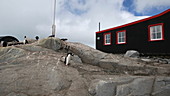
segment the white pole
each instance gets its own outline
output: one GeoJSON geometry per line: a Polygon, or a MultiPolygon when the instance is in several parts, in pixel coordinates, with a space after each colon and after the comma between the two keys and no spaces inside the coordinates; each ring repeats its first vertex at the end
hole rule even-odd
{"type": "Polygon", "coordinates": [[[52,36],[55,37],[56,27],[55,22],[56,10],[56,0],[54,0],[54,8],[53,19],[52,32],[52,36]]]}

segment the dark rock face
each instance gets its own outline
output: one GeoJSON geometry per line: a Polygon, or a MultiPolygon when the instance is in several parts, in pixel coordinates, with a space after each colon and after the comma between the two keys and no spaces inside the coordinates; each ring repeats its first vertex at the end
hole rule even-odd
{"type": "Polygon", "coordinates": [[[79,43],[74,43],[64,42],[59,39],[52,38],[48,38],[33,44],[0,48],[0,92],[1,96],[169,96],[170,92],[170,87],[169,67],[157,66],[151,66],[151,64],[147,65],[149,63],[137,59],[127,58],[123,58],[123,56],[104,53],[84,45],[79,43]],[[76,54],[73,56],[69,66],[65,66],[65,64],[61,61],[61,57],[66,55],[66,50],[62,49],[66,45],[70,46],[70,51],[76,54]],[[54,42],[50,44],[50,42],[54,42]]]}

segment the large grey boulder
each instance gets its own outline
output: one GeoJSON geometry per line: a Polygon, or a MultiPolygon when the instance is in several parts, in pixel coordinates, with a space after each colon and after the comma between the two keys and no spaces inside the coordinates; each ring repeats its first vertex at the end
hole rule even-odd
{"type": "Polygon", "coordinates": [[[70,51],[79,56],[84,64],[85,63],[86,63],[94,65],[98,65],[101,59],[105,57],[107,54],[108,53],[105,53],[90,47],[80,43],[69,43],[71,42],[67,43],[67,46],[70,46],[70,51]]]}
{"type": "Polygon", "coordinates": [[[38,41],[37,45],[43,47],[57,51],[62,48],[62,42],[59,38],[49,37],[50,38],[43,39],[39,41],[38,41]]]}
{"type": "Polygon", "coordinates": [[[161,77],[155,78],[155,83],[154,83],[152,96],[169,96],[170,92],[170,77],[166,77],[160,76],[161,77]]]}
{"type": "Polygon", "coordinates": [[[26,54],[25,50],[19,48],[13,47],[0,47],[0,63],[3,62],[9,61],[7,62],[15,60],[17,58],[19,58],[26,55],[26,54]]]}
{"type": "Polygon", "coordinates": [[[129,50],[125,53],[124,57],[127,57],[138,58],[140,54],[138,51],[133,50],[129,50]]]}
{"type": "Polygon", "coordinates": [[[94,96],[152,96],[169,96],[170,92],[170,85],[169,80],[170,82],[170,77],[166,77],[160,76],[156,77],[152,76],[143,76],[145,77],[139,76],[109,76],[109,77],[97,79],[92,81],[88,90],[91,95],[94,96]]]}
{"type": "Polygon", "coordinates": [[[117,86],[117,90],[116,94],[117,92],[116,96],[130,96],[128,95],[135,96],[150,96],[150,93],[152,93],[152,87],[154,79],[151,77],[147,77],[143,78],[137,78],[133,80],[135,81],[131,82],[127,83],[128,84],[119,85],[117,86]]]}
{"type": "Polygon", "coordinates": [[[114,96],[115,94],[116,84],[115,83],[111,81],[101,80],[94,80],[91,84],[91,85],[88,91],[89,91],[89,93],[93,96],[114,96]]]}

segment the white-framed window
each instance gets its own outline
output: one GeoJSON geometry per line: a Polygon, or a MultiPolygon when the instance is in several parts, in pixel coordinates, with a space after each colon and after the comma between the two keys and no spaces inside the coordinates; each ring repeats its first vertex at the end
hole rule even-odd
{"type": "Polygon", "coordinates": [[[104,36],[104,45],[111,45],[111,33],[105,33],[104,36]]]}
{"type": "Polygon", "coordinates": [[[118,31],[117,34],[117,44],[125,44],[126,42],[126,31],[124,30],[122,31],[118,31]]]}
{"type": "Polygon", "coordinates": [[[163,27],[163,23],[158,23],[160,24],[149,25],[149,41],[155,41],[160,40],[164,40],[164,36],[163,27]]]}

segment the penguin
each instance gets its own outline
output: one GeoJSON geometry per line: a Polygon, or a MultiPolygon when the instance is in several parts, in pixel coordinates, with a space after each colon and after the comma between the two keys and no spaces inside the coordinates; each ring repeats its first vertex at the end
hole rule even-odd
{"type": "Polygon", "coordinates": [[[4,41],[3,43],[3,47],[7,47],[8,46],[8,42],[4,41]]]}
{"type": "Polygon", "coordinates": [[[55,37],[55,35],[51,35],[48,37],[55,37]]]}
{"type": "Polygon", "coordinates": [[[1,41],[1,45],[3,48],[3,45],[4,41],[1,41]]]}
{"type": "Polygon", "coordinates": [[[24,38],[23,44],[27,44],[28,42],[27,38],[26,37],[25,35],[24,38]]]}
{"type": "Polygon", "coordinates": [[[34,38],[38,41],[39,40],[39,36],[37,36],[34,38]]]}
{"type": "Polygon", "coordinates": [[[64,62],[66,66],[67,65],[70,63],[71,57],[71,56],[75,56],[71,53],[67,53],[67,57],[66,55],[65,60],[64,62]]]}
{"type": "Polygon", "coordinates": [[[5,41],[1,41],[1,46],[3,47],[7,47],[8,45],[9,44],[5,41]]]}

